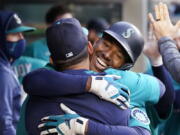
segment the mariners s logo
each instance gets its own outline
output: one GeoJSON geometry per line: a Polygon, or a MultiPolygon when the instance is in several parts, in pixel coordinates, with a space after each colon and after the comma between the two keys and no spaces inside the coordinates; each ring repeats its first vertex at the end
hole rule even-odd
{"type": "Polygon", "coordinates": [[[125,32],[122,33],[122,36],[127,39],[128,37],[129,39],[134,32],[135,32],[132,28],[128,28],[125,32]]]}

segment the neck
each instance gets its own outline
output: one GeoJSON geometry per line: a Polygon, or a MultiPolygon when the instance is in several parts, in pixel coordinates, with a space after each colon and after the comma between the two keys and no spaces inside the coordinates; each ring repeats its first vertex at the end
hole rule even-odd
{"type": "Polygon", "coordinates": [[[70,66],[67,68],[66,69],[78,70],[79,69],[85,69],[89,70],[89,64],[90,66],[89,59],[87,59],[77,64],[70,66]]]}

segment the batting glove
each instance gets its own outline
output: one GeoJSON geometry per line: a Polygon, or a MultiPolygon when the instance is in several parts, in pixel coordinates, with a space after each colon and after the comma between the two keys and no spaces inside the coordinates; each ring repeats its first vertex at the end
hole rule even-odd
{"type": "Polygon", "coordinates": [[[73,111],[65,105],[63,104],[60,105],[61,109],[67,114],[64,115],[48,116],[41,119],[41,121],[46,122],[41,124],[37,127],[39,128],[46,129],[42,131],[41,131],[40,135],[46,135],[50,134],[55,133],[59,135],[85,135],[85,131],[88,123],[88,119],[84,118],[80,116],[75,112],[73,111]]]}
{"type": "Polygon", "coordinates": [[[121,83],[114,81],[121,78],[120,76],[112,75],[107,75],[105,76],[92,76],[91,88],[90,88],[89,92],[93,93],[101,98],[105,100],[113,103],[116,104],[119,108],[124,109],[130,108],[129,107],[130,97],[130,93],[129,88],[122,84],[119,84],[121,83]]]}

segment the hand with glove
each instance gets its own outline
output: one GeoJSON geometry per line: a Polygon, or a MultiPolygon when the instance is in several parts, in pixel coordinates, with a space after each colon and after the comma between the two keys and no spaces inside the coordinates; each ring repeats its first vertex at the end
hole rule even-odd
{"type": "Polygon", "coordinates": [[[111,102],[117,105],[118,107],[122,109],[126,109],[129,108],[130,96],[130,92],[127,86],[126,86],[115,81],[116,80],[121,78],[120,76],[114,75],[107,75],[103,76],[92,76],[91,85],[89,90],[88,91],[98,96],[104,100],[111,102]]]}
{"type": "Polygon", "coordinates": [[[63,104],[60,104],[61,109],[67,114],[62,115],[50,116],[48,116],[41,119],[41,120],[43,123],[38,126],[38,128],[43,129],[40,134],[42,135],[55,134],[55,133],[59,135],[85,135],[85,134],[87,130],[88,123],[88,119],[84,118],[80,116],[75,112],[62,103],[63,104]]]}

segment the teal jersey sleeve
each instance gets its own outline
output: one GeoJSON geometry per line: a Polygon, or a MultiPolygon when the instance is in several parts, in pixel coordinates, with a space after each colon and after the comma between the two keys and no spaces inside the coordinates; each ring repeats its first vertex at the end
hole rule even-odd
{"type": "Polygon", "coordinates": [[[129,88],[131,93],[130,98],[131,111],[131,115],[129,123],[129,126],[139,126],[147,129],[150,130],[150,120],[147,114],[146,109],[146,103],[153,104],[157,103],[160,97],[160,89],[159,82],[155,77],[140,73],[136,73],[131,71],[124,71],[113,69],[109,69],[105,71],[107,74],[111,74],[121,76],[121,79],[117,80],[118,82],[125,85],[129,88]]]}
{"type": "Polygon", "coordinates": [[[25,51],[24,56],[27,56],[39,59],[44,60],[48,62],[49,60],[50,53],[48,48],[47,43],[45,38],[41,38],[41,39],[35,41],[28,45],[27,46],[25,51]]]}
{"type": "Polygon", "coordinates": [[[26,98],[23,103],[20,111],[20,119],[17,125],[16,134],[17,135],[28,135],[26,130],[25,123],[25,115],[26,105],[28,101],[29,97],[26,97],[26,98]]]}
{"type": "Polygon", "coordinates": [[[28,73],[36,69],[43,67],[47,64],[47,62],[39,59],[29,57],[25,56],[23,56],[21,57],[14,62],[12,66],[13,66],[13,69],[18,78],[20,82],[21,83],[23,79],[24,76],[28,73]]]}
{"type": "Polygon", "coordinates": [[[121,76],[121,79],[117,80],[118,82],[125,85],[129,88],[131,93],[130,98],[130,105],[133,107],[145,107],[146,102],[147,103],[151,103],[153,104],[157,103],[160,97],[160,89],[159,82],[155,77],[148,75],[140,73],[136,73],[131,71],[124,71],[113,69],[109,69],[105,71],[108,74],[113,74],[121,76]]]}
{"type": "Polygon", "coordinates": [[[144,128],[150,131],[150,120],[146,112],[146,109],[143,107],[133,107],[135,108],[131,108],[131,113],[129,123],[128,125],[132,127],[135,126],[143,127],[144,128]]]}

